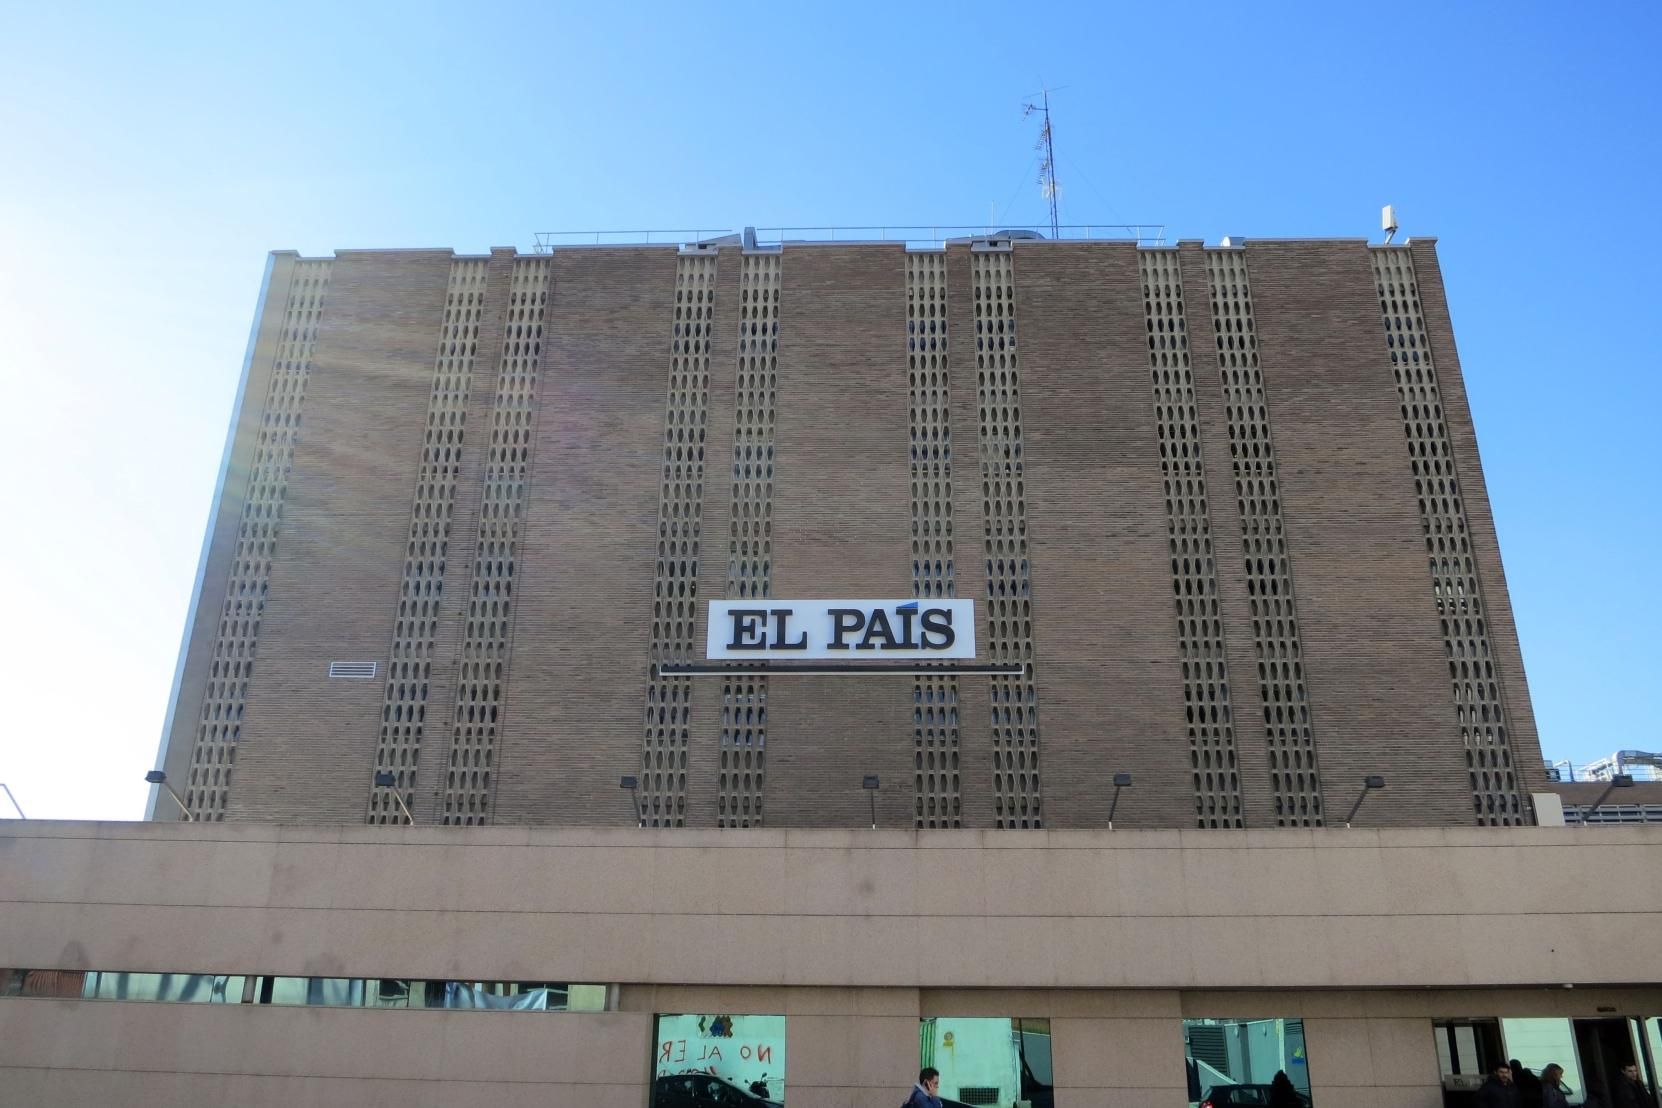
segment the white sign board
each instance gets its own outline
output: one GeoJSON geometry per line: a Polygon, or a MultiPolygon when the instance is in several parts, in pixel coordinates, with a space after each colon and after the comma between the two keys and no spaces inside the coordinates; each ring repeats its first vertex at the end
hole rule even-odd
{"type": "Polygon", "coordinates": [[[713,660],[746,661],[837,660],[852,662],[971,659],[976,655],[974,601],[965,599],[881,600],[859,599],[757,599],[709,602],[706,657],[713,660]]]}

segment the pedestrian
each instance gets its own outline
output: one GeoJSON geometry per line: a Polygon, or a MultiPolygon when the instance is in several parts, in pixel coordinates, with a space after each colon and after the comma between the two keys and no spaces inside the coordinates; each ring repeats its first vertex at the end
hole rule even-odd
{"type": "Polygon", "coordinates": [[[1542,1108],[1569,1108],[1567,1096],[1572,1090],[1561,1080],[1565,1069],[1554,1062],[1545,1066],[1540,1076],[1542,1087],[1542,1108]]]}
{"type": "Polygon", "coordinates": [[[1518,1090],[1513,1082],[1513,1074],[1509,1064],[1503,1063],[1496,1066],[1477,1092],[1477,1108],[1521,1108],[1518,1090]]]}
{"type": "Polygon", "coordinates": [[[1542,1108],[1542,1098],[1540,1078],[1514,1058],[1508,1064],[1512,1071],[1514,1084],[1517,1089],[1521,1108],[1542,1108]]]}
{"type": "Polygon", "coordinates": [[[1629,1062],[1622,1066],[1613,1084],[1613,1108],[1650,1108],[1651,1102],[1648,1090],[1640,1080],[1638,1067],[1635,1062],[1629,1062]]]}
{"type": "Polygon", "coordinates": [[[938,1070],[932,1067],[925,1067],[919,1073],[917,1082],[902,1108],[944,1108],[938,1093],[940,1083],[938,1070]]]}
{"type": "Polygon", "coordinates": [[[1269,1095],[1269,1108],[1303,1108],[1303,1103],[1295,1087],[1284,1070],[1277,1072],[1272,1080],[1269,1095]]]}

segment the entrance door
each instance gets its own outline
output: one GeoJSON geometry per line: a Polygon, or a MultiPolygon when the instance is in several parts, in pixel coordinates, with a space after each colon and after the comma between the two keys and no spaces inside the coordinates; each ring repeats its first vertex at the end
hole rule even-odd
{"type": "Polygon", "coordinates": [[[1575,1019],[1573,1023],[1578,1056],[1590,1104],[1595,1101],[1606,1108],[1614,1105],[1612,1086],[1622,1067],[1635,1062],[1634,1043],[1627,1018],[1575,1019]]]}
{"type": "Polygon", "coordinates": [[[1476,1091],[1491,1070],[1506,1060],[1500,1025],[1496,1019],[1435,1020],[1433,1028],[1439,1059],[1445,1108],[1475,1108],[1476,1091]]]}

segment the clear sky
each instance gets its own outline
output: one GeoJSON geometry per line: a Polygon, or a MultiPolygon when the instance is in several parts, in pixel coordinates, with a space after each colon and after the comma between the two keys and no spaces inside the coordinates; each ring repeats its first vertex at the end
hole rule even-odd
{"type": "Polygon", "coordinates": [[[1169,237],[1377,236],[1380,204],[1395,203],[1405,234],[1437,236],[1545,751],[1582,761],[1621,747],[1662,750],[1659,487],[1662,158],[1662,5],[1630,4],[858,4],[87,5],[0,0],[0,644],[0,773],[31,817],[140,817],[251,314],[268,249],[531,246],[536,230],[826,225],[1039,223],[1045,217],[1024,97],[1053,85],[1063,222],[1163,222],[1169,237]]]}

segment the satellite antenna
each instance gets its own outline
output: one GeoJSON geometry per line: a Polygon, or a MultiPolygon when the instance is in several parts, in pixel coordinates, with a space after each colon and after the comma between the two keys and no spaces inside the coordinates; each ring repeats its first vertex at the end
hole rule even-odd
{"type": "Polygon", "coordinates": [[[1384,242],[1387,246],[1391,243],[1398,229],[1398,224],[1393,205],[1383,205],[1381,216],[1381,225],[1386,234],[1384,242]]]}
{"type": "Polygon", "coordinates": [[[1040,169],[1039,178],[1042,194],[1048,199],[1051,234],[1052,239],[1059,238],[1058,197],[1052,123],[1048,99],[1049,89],[1042,86],[1039,103],[1029,102],[1024,105],[1024,119],[1036,113],[1042,114],[1043,122],[1036,148],[1043,153],[1040,169]]]}

